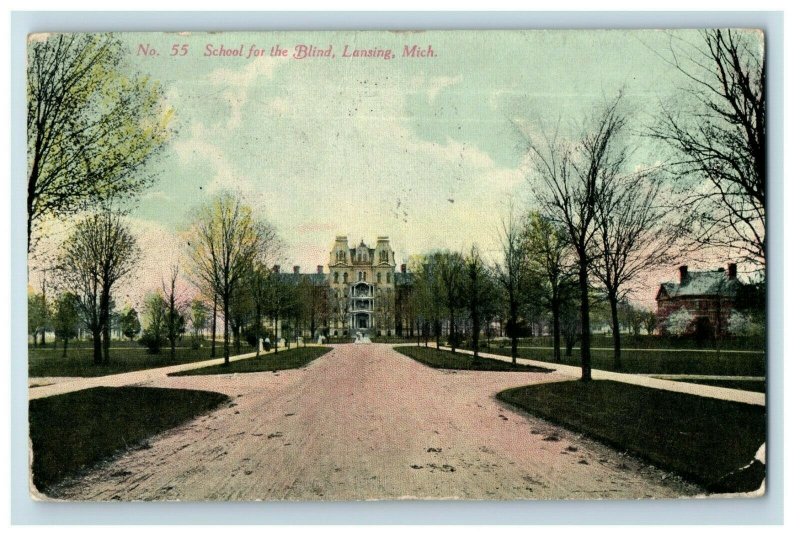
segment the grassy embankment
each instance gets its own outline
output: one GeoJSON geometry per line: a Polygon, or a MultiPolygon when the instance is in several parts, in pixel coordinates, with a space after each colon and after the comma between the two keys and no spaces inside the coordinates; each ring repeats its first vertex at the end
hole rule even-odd
{"type": "Polygon", "coordinates": [[[138,387],[99,387],[56,396],[29,401],[30,436],[33,454],[33,483],[44,494],[53,485],[67,477],[75,475],[103,460],[130,448],[147,448],[146,439],[209,411],[230,399],[221,393],[191,390],[138,387]]]}
{"type": "Polygon", "coordinates": [[[169,374],[173,376],[205,375],[262,372],[293,369],[302,367],[332,350],[328,347],[310,346],[296,348],[276,353],[263,353],[257,358],[253,358],[232,362],[227,365],[216,365],[169,374]]]}
{"type": "Polygon", "coordinates": [[[664,469],[686,477],[713,492],[731,492],[750,491],[758,488],[765,474],[764,466],[757,462],[744,471],[738,470],[749,465],[766,436],[765,407],[659,390],[616,382],[595,380],[587,383],[574,381],[533,385],[505,390],[497,395],[499,399],[545,419],[600,440],[614,447],[639,456],[664,469]]]}

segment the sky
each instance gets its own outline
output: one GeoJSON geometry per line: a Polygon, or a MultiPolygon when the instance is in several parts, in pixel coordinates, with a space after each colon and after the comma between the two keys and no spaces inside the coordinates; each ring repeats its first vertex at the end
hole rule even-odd
{"type": "MultiPolygon", "coordinates": [[[[623,90],[632,125],[641,129],[654,118],[660,102],[676,98],[687,80],[668,62],[670,38],[696,43],[697,31],[544,31],[201,33],[117,33],[129,49],[128,67],[163,84],[166,105],[174,109],[173,133],[164,152],[147,165],[157,180],[142,196],[130,217],[144,252],[142,273],[127,291],[132,302],[149,288],[157,288],[172,263],[181,257],[184,242],[179,234],[190,224],[190,210],[222,190],[236,190],[276,229],[286,245],[280,264],[312,271],[326,262],[336,235],[348,235],[353,245],[362,239],[373,246],[377,236],[389,236],[399,265],[412,255],[438,248],[466,251],[474,242],[490,259],[497,255],[502,220],[531,209],[533,200],[524,140],[518,131],[551,133],[557,124],[568,135],[585,116],[623,90]],[[293,58],[297,44],[327,50],[335,57],[293,58]],[[391,51],[395,57],[344,57],[345,50],[391,51]],[[263,49],[263,56],[239,57],[211,53],[241,48],[244,56],[263,49]],[[428,57],[403,57],[403,49],[415,45],[428,57]],[[288,51],[286,57],[269,55],[275,44],[288,51]]],[[[636,291],[637,302],[654,302],[658,279],[670,279],[676,267],[667,267],[636,291]]],[[[633,164],[648,165],[660,157],[648,140],[632,132],[637,150],[633,164]]]]}

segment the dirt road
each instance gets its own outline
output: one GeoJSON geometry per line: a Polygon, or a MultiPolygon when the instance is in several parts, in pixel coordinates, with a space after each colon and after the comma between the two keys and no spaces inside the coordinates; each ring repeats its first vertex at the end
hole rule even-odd
{"type": "Polygon", "coordinates": [[[232,404],[151,439],[148,447],[130,451],[74,482],[64,484],[57,492],[58,498],[74,500],[330,500],[426,498],[503,499],[538,498],[609,498],[672,497],[698,494],[700,490],[611,449],[505,406],[493,396],[507,387],[565,379],[555,374],[446,371],[431,369],[395,352],[389,345],[341,345],[303,369],[269,373],[211,376],[188,376],[157,379],[145,385],[182,388],[199,388],[226,393],[235,400],[232,404]]]}

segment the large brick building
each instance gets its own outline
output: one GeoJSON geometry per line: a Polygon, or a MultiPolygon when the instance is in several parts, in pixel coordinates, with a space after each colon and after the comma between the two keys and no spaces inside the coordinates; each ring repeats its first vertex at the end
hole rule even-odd
{"type": "Polygon", "coordinates": [[[692,318],[688,328],[688,334],[703,336],[726,335],[728,328],[728,321],[732,312],[737,293],[741,287],[737,274],[736,264],[729,264],[727,270],[723,268],[711,271],[689,271],[687,266],[679,266],[679,282],[667,282],[660,285],[656,298],[657,304],[656,314],[659,322],[659,332],[666,335],[666,326],[670,315],[681,309],[686,310],[692,318]]]}
{"type": "MultiPolygon", "coordinates": [[[[373,335],[390,336],[408,333],[411,320],[408,316],[411,280],[411,274],[407,272],[405,263],[398,266],[388,236],[379,236],[373,248],[362,241],[354,247],[350,247],[347,236],[337,236],[330,253],[327,274],[320,264],[315,274],[303,274],[296,265],[291,273],[281,274],[284,280],[298,287],[306,286],[300,293],[312,308],[311,319],[302,326],[294,326],[298,334],[315,337],[322,335],[329,337],[353,336],[357,332],[373,335]]],[[[278,326],[278,337],[282,335],[281,325],[289,322],[288,318],[278,326]]]]}

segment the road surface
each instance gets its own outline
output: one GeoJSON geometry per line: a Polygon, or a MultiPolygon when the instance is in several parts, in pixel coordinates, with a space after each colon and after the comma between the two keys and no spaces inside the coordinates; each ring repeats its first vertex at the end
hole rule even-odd
{"type": "Polygon", "coordinates": [[[502,499],[612,498],[676,497],[698,495],[701,490],[642,462],[506,406],[493,396],[499,391],[514,386],[568,379],[561,374],[448,371],[429,368],[400,354],[386,344],[340,345],[301,370],[233,375],[162,377],[147,381],[142,385],[213,390],[230,395],[234,402],[151,439],[145,448],[133,449],[56,490],[55,497],[68,500],[339,500],[415,498],[502,499]]]}

